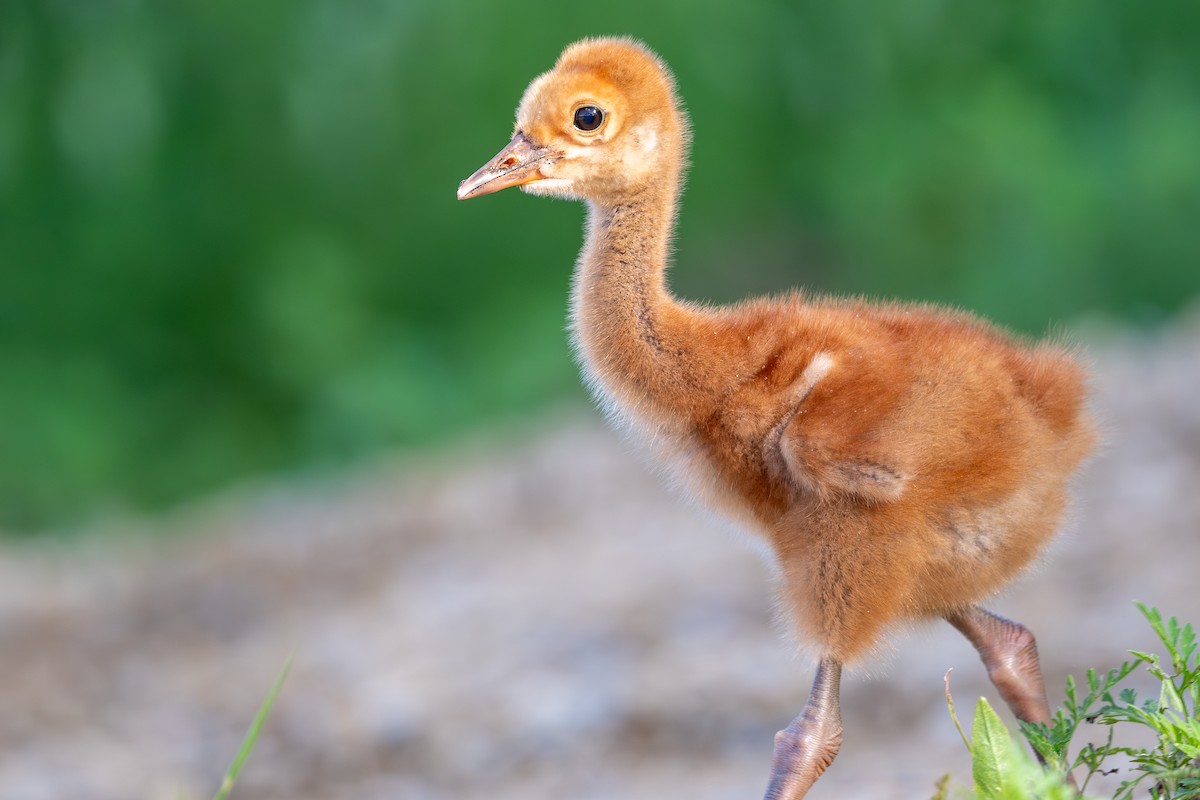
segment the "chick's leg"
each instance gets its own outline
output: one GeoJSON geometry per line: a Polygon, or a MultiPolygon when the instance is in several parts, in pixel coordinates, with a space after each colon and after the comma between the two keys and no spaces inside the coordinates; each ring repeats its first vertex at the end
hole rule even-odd
{"type": "Polygon", "coordinates": [[[809,699],[803,711],[783,730],[776,734],[770,782],[764,800],[800,800],[838,754],[842,739],[839,698],[841,664],[831,659],[824,659],[820,662],[809,699]]]}
{"type": "Polygon", "coordinates": [[[1049,724],[1050,715],[1034,636],[1027,627],[974,606],[962,611],[947,615],[946,619],[963,634],[977,650],[987,670],[990,679],[1015,716],[1022,721],[1049,724]]]}
{"type": "MultiPolygon", "coordinates": [[[[1029,628],[978,607],[971,607],[963,611],[947,615],[946,619],[963,634],[976,648],[987,670],[990,679],[1012,712],[1019,720],[1050,725],[1051,719],[1035,639],[1029,628]]],[[[1077,787],[1073,777],[1068,773],[1065,777],[1070,786],[1077,787]]],[[[1035,751],[1038,761],[1045,763],[1043,756],[1035,751]]]]}

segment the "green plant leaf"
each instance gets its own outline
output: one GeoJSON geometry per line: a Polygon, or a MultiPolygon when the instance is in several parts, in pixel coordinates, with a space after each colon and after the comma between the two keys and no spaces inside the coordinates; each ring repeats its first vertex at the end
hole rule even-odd
{"type": "Polygon", "coordinates": [[[1054,733],[1051,727],[1041,723],[1030,723],[1022,722],[1018,725],[1020,731],[1036,752],[1049,762],[1057,764],[1061,755],[1056,742],[1052,738],[1054,733]]]}
{"type": "Polygon", "coordinates": [[[1000,800],[1004,785],[1004,769],[1012,743],[1010,737],[1001,720],[985,698],[981,697],[976,707],[972,730],[972,772],[976,794],[980,800],[1000,800]]]}
{"type": "Polygon", "coordinates": [[[1066,682],[1065,695],[1069,706],[1073,708],[1077,706],[1076,683],[1073,675],[1067,675],[1066,682]]]}

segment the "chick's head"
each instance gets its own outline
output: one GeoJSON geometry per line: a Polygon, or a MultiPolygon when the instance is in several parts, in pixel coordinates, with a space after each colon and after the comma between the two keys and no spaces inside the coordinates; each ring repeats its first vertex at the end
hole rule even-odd
{"type": "Polygon", "coordinates": [[[516,184],[529,193],[591,200],[603,203],[618,203],[654,185],[677,178],[688,136],[670,73],[656,56],[644,46],[629,39],[589,39],[568,46],[552,69],[533,80],[518,107],[514,137],[504,150],[460,186],[459,198],[487,194],[516,184]]]}

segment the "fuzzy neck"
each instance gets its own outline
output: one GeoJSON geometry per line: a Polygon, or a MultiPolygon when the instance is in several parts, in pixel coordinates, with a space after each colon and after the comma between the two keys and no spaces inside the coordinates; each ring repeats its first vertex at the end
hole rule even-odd
{"type": "Polygon", "coordinates": [[[689,318],[693,315],[668,292],[665,275],[677,195],[676,181],[654,185],[613,205],[589,201],[586,240],[576,269],[572,308],[572,324],[576,346],[590,381],[604,399],[624,410],[685,414],[696,384],[689,318]]]}

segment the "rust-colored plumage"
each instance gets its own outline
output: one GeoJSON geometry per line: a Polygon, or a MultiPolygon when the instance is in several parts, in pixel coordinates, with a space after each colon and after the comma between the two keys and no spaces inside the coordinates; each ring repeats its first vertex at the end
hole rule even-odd
{"type": "Polygon", "coordinates": [[[687,126],[667,67],[645,47],[627,39],[592,39],[568,46],[552,70],[533,81],[520,104],[513,141],[458,189],[462,199],[520,184],[527,192],[584,199],[589,210],[585,245],[577,263],[572,303],[573,338],[589,385],[612,416],[630,427],[694,495],[760,537],[776,558],[788,616],[822,656],[809,706],[777,739],[769,798],[801,798],[836,753],[842,736],[836,701],[841,665],[868,656],[890,623],[908,619],[945,617],[975,643],[994,681],[1021,719],[1048,717],[1032,635],[1024,628],[976,607],[1030,563],[1061,522],[1068,479],[1092,446],[1093,435],[1084,411],[1085,375],[1067,351],[1053,344],[1029,345],[970,315],[941,308],[790,295],[713,309],[681,301],[669,294],[664,277],[688,142],[687,126]]]}

